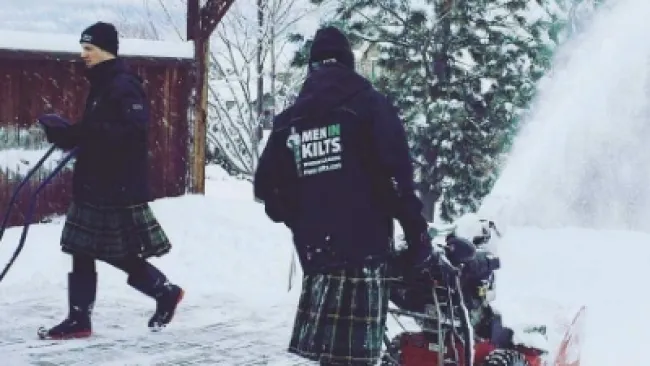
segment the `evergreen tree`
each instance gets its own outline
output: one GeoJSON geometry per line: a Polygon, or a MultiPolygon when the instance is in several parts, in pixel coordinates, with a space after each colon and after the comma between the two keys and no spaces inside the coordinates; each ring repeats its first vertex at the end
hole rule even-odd
{"type": "MultiPolygon", "coordinates": [[[[452,220],[456,215],[476,209],[496,179],[501,155],[507,150],[518,123],[535,93],[536,82],[548,68],[557,33],[552,33],[553,19],[540,0],[339,0],[336,10],[336,25],[341,26],[349,35],[353,44],[368,43],[379,50],[378,64],[382,72],[374,82],[379,89],[391,96],[401,112],[409,134],[419,192],[425,204],[425,215],[432,221],[434,214],[434,204],[438,203],[443,220],[452,220]]],[[[304,63],[305,49],[295,57],[294,64],[304,63]]]]}

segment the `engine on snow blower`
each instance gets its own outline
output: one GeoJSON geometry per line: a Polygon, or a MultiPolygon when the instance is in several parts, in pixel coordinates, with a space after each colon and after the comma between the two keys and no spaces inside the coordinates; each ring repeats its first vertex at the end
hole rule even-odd
{"type": "Polygon", "coordinates": [[[499,258],[479,246],[471,257],[465,255],[454,256],[459,253],[470,253],[466,248],[459,251],[459,247],[476,244],[450,234],[445,240],[454,243],[456,254],[445,247],[450,262],[462,269],[460,275],[452,279],[446,278],[435,272],[417,272],[410,268],[407,257],[398,252],[393,261],[393,277],[390,300],[397,308],[388,309],[403,330],[392,339],[385,337],[386,351],[382,359],[382,366],[542,366],[542,351],[512,344],[513,331],[502,326],[500,315],[494,312],[489,304],[488,294],[494,285],[494,272],[500,268],[499,258]],[[410,317],[420,329],[408,332],[397,316],[410,317]]]}

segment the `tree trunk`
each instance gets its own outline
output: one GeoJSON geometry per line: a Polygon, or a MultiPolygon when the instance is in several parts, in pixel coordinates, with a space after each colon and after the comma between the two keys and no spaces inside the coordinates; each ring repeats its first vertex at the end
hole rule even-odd
{"type": "Polygon", "coordinates": [[[258,20],[257,59],[257,103],[257,116],[256,125],[258,121],[259,122],[263,112],[263,96],[264,92],[263,67],[263,60],[262,55],[264,48],[264,41],[263,37],[264,33],[264,13],[263,9],[265,0],[257,0],[257,16],[258,20]]]}
{"type": "Polygon", "coordinates": [[[270,19],[271,23],[270,39],[271,73],[271,83],[270,87],[271,91],[272,105],[271,118],[274,118],[277,106],[276,103],[276,59],[275,40],[276,36],[275,31],[275,19],[270,19]]]}
{"type": "Polygon", "coordinates": [[[418,184],[418,193],[423,204],[422,215],[429,223],[433,223],[435,220],[435,207],[437,202],[440,197],[439,193],[429,189],[429,184],[418,184]]]}

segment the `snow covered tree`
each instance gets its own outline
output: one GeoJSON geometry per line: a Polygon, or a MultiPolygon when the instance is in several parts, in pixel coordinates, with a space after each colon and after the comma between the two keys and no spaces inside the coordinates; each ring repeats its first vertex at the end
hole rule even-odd
{"type": "MultiPolygon", "coordinates": [[[[260,125],[272,118],[275,112],[286,104],[285,100],[292,97],[292,92],[299,84],[292,74],[299,71],[277,72],[287,68],[290,60],[284,51],[290,44],[286,37],[299,21],[314,7],[299,0],[244,0],[234,2],[212,34],[209,59],[207,153],[209,159],[225,168],[231,174],[251,178],[254,173],[263,142],[260,125]]],[[[159,2],[166,15],[167,23],[172,23],[178,36],[184,40],[184,17],[179,19],[178,14],[184,14],[185,0],[174,4],[159,2]]]]}
{"type": "MultiPolygon", "coordinates": [[[[463,212],[475,210],[490,189],[498,173],[500,159],[507,148],[528,105],[535,93],[537,80],[542,76],[549,65],[555,40],[551,38],[552,19],[541,0],[418,0],[343,0],[338,2],[335,24],[347,31],[353,44],[369,43],[379,48],[378,66],[383,70],[374,83],[392,97],[399,108],[408,130],[418,182],[418,189],[425,205],[425,216],[433,221],[435,204],[439,206],[441,219],[448,220],[463,212]]],[[[293,64],[300,65],[305,59],[304,53],[296,56],[293,64]]]]}
{"type": "Polygon", "coordinates": [[[296,21],[306,14],[306,10],[300,7],[297,0],[256,0],[247,2],[235,2],[215,31],[213,43],[220,45],[212,49],[210,59],[210,96],[208,114],[209,122],[208,141],[212,147],[220,152],[221,157],[234,172],[250,178],[254,173],[262,145],[262,125],[267,124],[280,106],[284,105],[284,99],[291,97],[291,91],[298,85],[292,77],[285,72],[277,72],[278,68],[283,69],[290,59],[283,59],[283,51],[288,44],[285,37],[296,21]]]}

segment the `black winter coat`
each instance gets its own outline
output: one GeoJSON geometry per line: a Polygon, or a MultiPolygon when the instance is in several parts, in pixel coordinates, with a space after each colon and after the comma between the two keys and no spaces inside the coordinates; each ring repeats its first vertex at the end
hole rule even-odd
{"type": "Polygon", "coordinates": [[[392,251],[393,219],[398,219],[407,235],[417,236],[426,231],[427,224],[421,214],[422,204],[414,193],[413,172],[405,132],[396,110],[383,95],[373,89],[369,82],[351,69],[337,64],[325,66],[309,75],[294,105],[277,116],[269,139],[260,159],[254,180],[254,193],[259,200],[264,201],[266,212],[273,221],[285,223],[292,231],[296,248],[305,273],[326,272],[333,269],[358,266],[369,261],[386,259],[392,251]]]}
{"type": "Polygon", "coordinates": [[[86,102],[82,119],[67,130],[55,144],[64,149],[79,147],[74,166],[73,181],[73,199],[78,202],[83,202],[103,206],[124,206],[148,202],[150,198],[148,187],[148,140],[149,108],[142,84],[142,80],[136,75],[128,71],[122,60],[118,58],[103,62],[87,70],[87,76],[90,82],[90,89],[86,102]]]}

